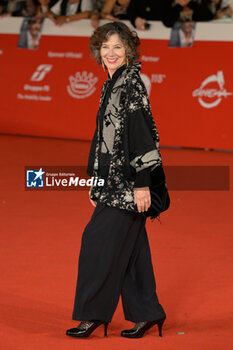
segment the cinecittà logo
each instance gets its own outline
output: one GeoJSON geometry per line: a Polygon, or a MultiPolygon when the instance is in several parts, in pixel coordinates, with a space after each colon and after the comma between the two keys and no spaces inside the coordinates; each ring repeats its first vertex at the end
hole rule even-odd
{"type": "Polygon", "coordinates": [[[92,72],[88,74],[86,71],[81,72],[77,72],[74,76],[70,76],[69,79],[70,85],[67,86],[67,90],[70,95],[74,98],[81,99],[86,98],[93,94],[94,93],[96,89],[95,85],[98,80],[98,78],[93,76],[95,75],[92,72]]]}
{"type": "Polygon", "coordinates": [[[223,71],[218,71],[216,75],[212,75],[208,77],[204,80],[199,88],[193,91],[192,95],[194,96],[192,97],[198,97],[198,100],[201,106],[205,108],[213,108],[219,105],[222,100],[223,97],[226,98],[231,95],[233,94],[233,93],[227,91],[224,87],[225,82],[224,78],[223,71]],[[211,87],[208,88],[208,85],[216,82],[219,87],[218,89],[211,87]]]}

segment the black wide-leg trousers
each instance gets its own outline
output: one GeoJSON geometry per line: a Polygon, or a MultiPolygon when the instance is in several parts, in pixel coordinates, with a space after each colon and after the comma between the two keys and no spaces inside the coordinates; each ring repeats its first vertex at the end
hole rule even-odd
{"type": "Polygon", "coordinates": [[[121,294],[125,319],[136,323],[138,322],[155,320],[164,317],[165,313],[162,307],[159,303],[156,293],[156,287],[147,234],[145,228],[146,218],[141,214],[119,209],[97,202],[97,205],[90,220],[83,233],[79,258],[78,275],[72,319],[84,321],[93,320],[111,321],[121,294]]]}

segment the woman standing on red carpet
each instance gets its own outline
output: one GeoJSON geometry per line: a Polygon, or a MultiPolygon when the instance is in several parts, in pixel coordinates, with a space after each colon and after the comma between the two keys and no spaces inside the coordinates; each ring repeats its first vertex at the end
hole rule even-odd
{"type": "Polygon", "coordinates": [[[120,335],[124,337],[137,338],[142,337],[147,330],[157,324],[160,337],[166,315],[156,295],[156,287],[147,235],[145,228],[146,218],[143,214],[151,206],[151,199],[149,187],[151,182],[150,175],[152,169],[162,165],[159,147],[159,140],[157,130],[152,116],[147,93],[140,76],[140,68],[138,48],[140,43],[136,33],[131,31],[123,22],[112,22],[99,27],[93,34],[90,40],[90,49],[97,62],[108,70],[108,79],[103,85],[99,109],[97,117],[97,126],[92,142],[88,164],[88,176],[98,176],[105,179],[104,187],[92,186],[90,193],[90,201],[95,207],[93,214],[83,233],[79,259],[78,276],[73,313],[73,320],[80,320],[78,327],[67,330],[66,335],[77,337],[88,337],[99,325],[104,324],[106,336],[107,327],[111,320],[121,295],[125,319],[134,322],[135,326],[131,329],[123,330],[120,335]]]}

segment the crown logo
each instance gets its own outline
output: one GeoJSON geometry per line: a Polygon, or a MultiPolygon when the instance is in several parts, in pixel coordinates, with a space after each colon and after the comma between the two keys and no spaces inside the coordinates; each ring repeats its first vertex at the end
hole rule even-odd
{"type": "Polygon", "coordinates": [[[98,78],[93,76],[95,75],[91,71],[89,74],[85,71],[81,72],[77,72],[74,76],[70,76],[69,79],[70,85],[67,86],[67,90],[70,95],[75,98],[80,99],[86,98],[94,93],[96,89],[95,85],[98,80],[98,78]]]}

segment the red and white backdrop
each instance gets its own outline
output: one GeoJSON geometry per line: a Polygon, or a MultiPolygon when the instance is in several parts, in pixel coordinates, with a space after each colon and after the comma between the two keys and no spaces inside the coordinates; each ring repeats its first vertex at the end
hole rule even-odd
{"type": "MultiPolygon", "coordinates": [[[[59,29],[46,19],[39,49],[35,50],[17,49],[18,33],[22,19],[9,18],[0,21],[0,75],[1,79],[0,90],[1,101],[0,118],[0,133],[6,133],[83,139],[90,140],[94,131],[101,87],[108,74],[90,57],[88,49],[89,36],[92,30],[88,21],[67,24],[59,29]]],[[[232,127],[233,123],[233,71],[232,67],[233,47],[233,24],[210,23],[198,24],[195,45],[191,48],[168,48],[170,30],[158,22],[153,22],[151,31],[141,34],[141,49],[142,77],[149,92],[154,118],[160,134],[161,145],[199,147],[223,149],[233,149],[232,127]]]]}

